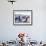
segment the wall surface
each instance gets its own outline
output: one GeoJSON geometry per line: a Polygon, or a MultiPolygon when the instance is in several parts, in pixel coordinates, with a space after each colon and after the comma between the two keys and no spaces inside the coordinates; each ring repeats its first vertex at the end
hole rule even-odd
{"type": "Polygon", "coordinates": [[[9,2],[6,0],[0,0],[0,41],[3,40],[15,40],[15,38],[16,38],[18,33],[21,32],[25,32],[31,35],[30,37],[34,40],[41,41],[41,40],[45,41],[46,39],[46,0],[17,0],[16,3],[15,2],[13,6],[10,2],[9,2]],[[32,10],[33,12],[33,22],[32,26],[14,26],[13,23],[13,10],[32,10]]]}

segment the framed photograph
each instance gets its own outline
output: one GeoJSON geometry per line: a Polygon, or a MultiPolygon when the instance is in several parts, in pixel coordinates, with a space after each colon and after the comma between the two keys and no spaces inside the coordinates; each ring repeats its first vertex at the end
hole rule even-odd
{"type": "Polygon", "coordinates": [[[13,24],[16,25],[32,25],[32,10],[13,10],[13,24]]]}

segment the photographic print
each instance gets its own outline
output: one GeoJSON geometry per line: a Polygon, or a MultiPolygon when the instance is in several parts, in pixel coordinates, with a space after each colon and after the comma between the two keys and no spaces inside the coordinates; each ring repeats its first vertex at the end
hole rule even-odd
{"type": "Polygon", "coordinates": [[[17,24],[22,25],[26,25],[30,24],[31,26],[32,22],[32,10],[14,10],[13,13],[13,24],[15,25],[17,24]]]}

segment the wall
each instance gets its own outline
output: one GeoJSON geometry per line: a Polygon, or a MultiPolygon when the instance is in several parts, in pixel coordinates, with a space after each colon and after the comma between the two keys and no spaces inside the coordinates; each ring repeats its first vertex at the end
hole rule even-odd
{"type": "Polygon", "coordinates": [[[0,0],[0,40],[12,40],[10,39],[15,40],[15,38],[16,38],[18,33],[21,32],[25,32],[31,35],[31,37],[34,41],[35,40],[39,41],[44,40],[42,41],[46,40],[46,0],[17,0],[16,3],[15,2],[13,6],[10,2],[9,2],[6,0],[0,0]],[[31,26],[14,26],[13,23],[13,10],[33,10],[33,25],[31,26]]]}

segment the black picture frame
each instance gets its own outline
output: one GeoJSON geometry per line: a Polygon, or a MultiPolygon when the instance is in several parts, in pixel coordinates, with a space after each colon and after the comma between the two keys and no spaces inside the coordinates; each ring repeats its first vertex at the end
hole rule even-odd
{"type": "Polygon", "coordinates": [[[32,25],[33,24],[33,11],[32,10],[13,10],[13,25],[23,25],[23,26],[26,25],[27,26],[27,25],[32,25]],[[30,16],[28,19],[30,18],[30,20],[27,21],[27,23],[24,22],[24,21],[21,21],[19,22],[17,21],[17,19],[14,19],[19,16],[22,20],[24,20],[24,19],[22,19],[23,17],[26,16],[25,18],[27,17],[30,16]],[[26,14],[30,14],[30,15],[26,15],[26,14]],[[26,13],[26,14],[25,13],[26,13]],[[25,15],[24,15],[25,14],[25,15]],[[22,15],[22,16],[21,16],[22,15]],[[29,23],[28,23],[29,22],[29,23]]]}

